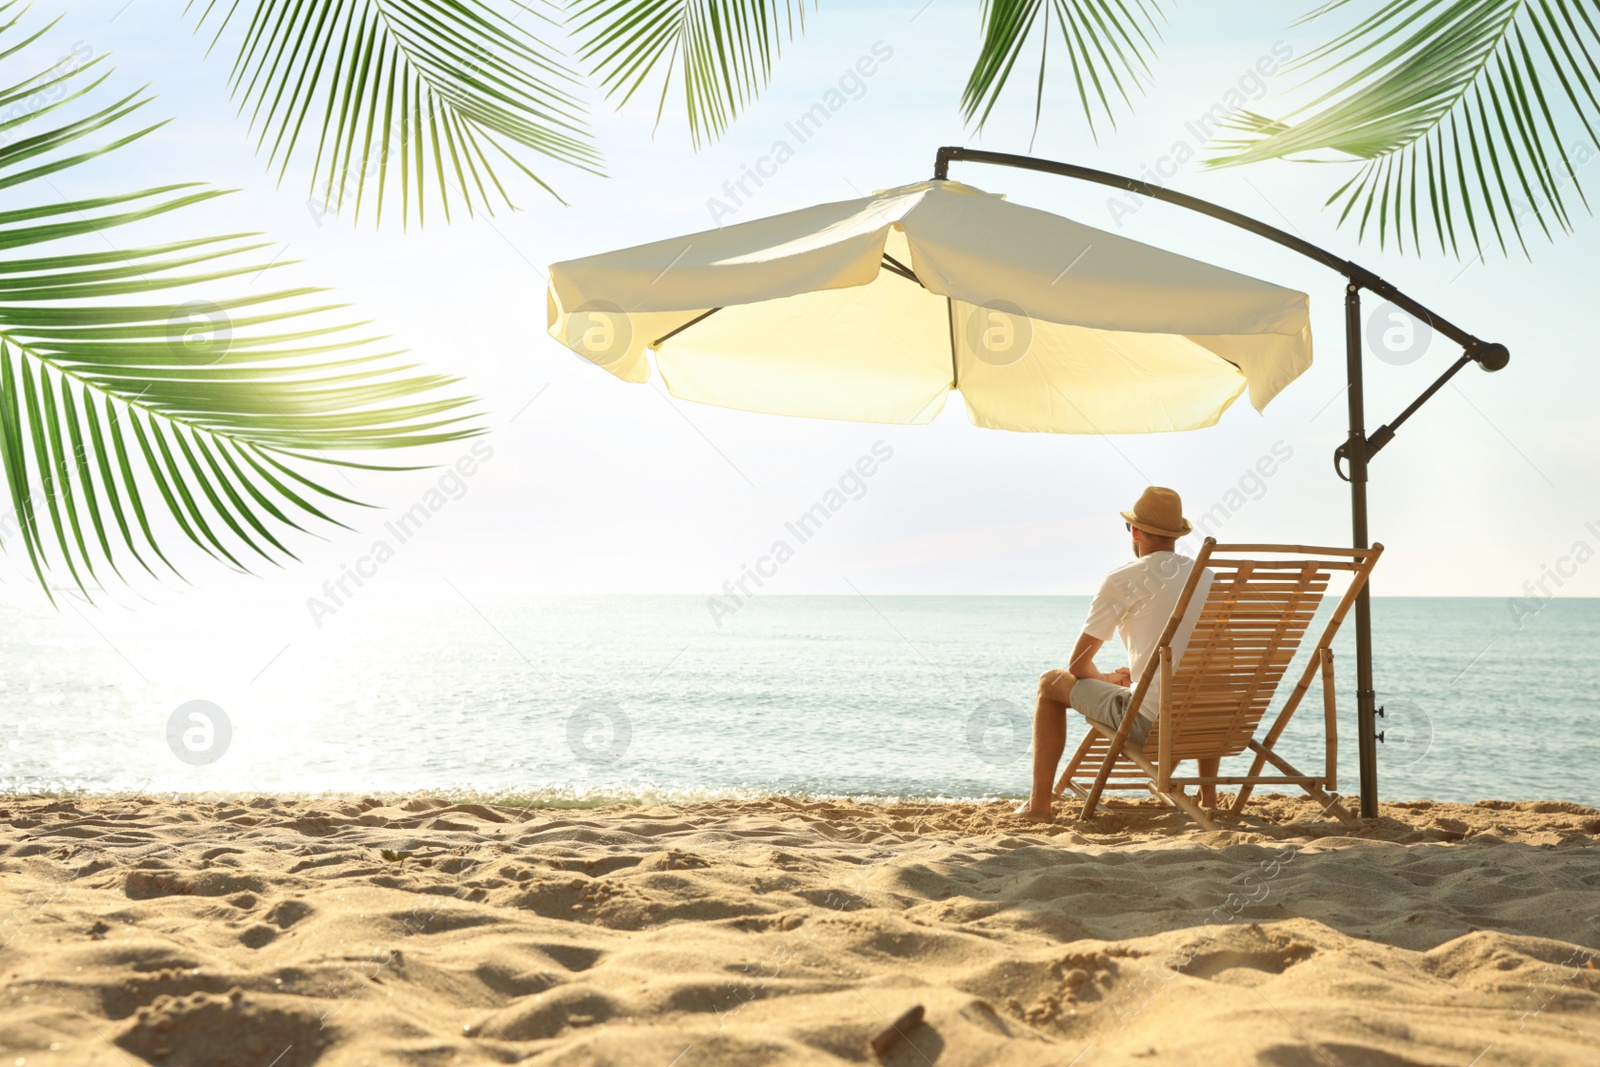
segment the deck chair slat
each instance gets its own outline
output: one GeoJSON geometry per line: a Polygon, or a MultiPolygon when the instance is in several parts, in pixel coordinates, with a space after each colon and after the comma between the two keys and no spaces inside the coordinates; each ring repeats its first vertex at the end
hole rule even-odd
{"type": "Polygon", "coordinates": [[[1245,624],[1257,621],[1277,620],[1288,618],[1308,621],[1315,614],[1318,605],[1299,603],[1279,603],[1271,602],[1246,606],[1226,605],[1213,606],[1209,604],[1203,607],[1197,618],[1198,622],[1212,625],[1234,621],[1245,624]]]}
{"type": "MultiPolygon", "coordinates": [[[[1230,634],[1209,639],[1206,646],[1211,655],[1205,658],[1212,660],[1227,659],[1256,661],[1263,657],[1273,655],[1286,649],[1287,642],[1270,634],[1258,636],[1245,636],[1230,634]]],[[[1189,664],[1187,655],[1182,667],[1188,668],[1199,664],[1189,664]]],[[[1297,638],[1304,634],[1303,626],[1293,636],[1297,638]]]]}
{"type": "MultiPolygon", "coordinates": [[[[1207,658],[1214,664],[1232,661],[1253,665],[1259,662],[1263,657],[1272,658],[1287,654],[1292,658],[1293,650],[1286,647],[1284,642],[1245,642],[1225,641],[1220,638],[1212,642],[1211,655],[1207,658]]],[[[1181,668],[1189,667],[1187,655],[1181,668]]]]}
{"type": "Polygon", "coordinates": [[[1354,557],[1360,559],[1370,556],[1375,559],[1382,550],[1381,546],[1364,549],[1291,545],[1257,544],[1242,544],[1213,544],[1213,552],[1231,555],[1241,554],[1280,553],[1301,556],[1318,556],[1325,555],[1354,557]]]}
{"type": "Polygon", "coordinates": [[[1204,719],[1214,716],[1232,718],[1237,717],[1235,713],[1241,710],[1261,712],[1271,701],[1252,700],[1233,695],[1231,699],[1217,697],[1205,702],[1174,709],[1174,728],[1186,734],[1202,727],[1204,719]]]}
{"type": "Polygon", "coordinates": [[[1212,708],[1221,709],[1235,708],[1242,705],[1265,704],[1271,703],[1269,699],[1248,694],[1244,687],[1233,690],[1194,693],[1185,703],[1181,709],[1174,705],[1174,715],[1198,713],[1212,708]]]}
{"type": "Polygon", "coordinates": [[[1258,717],[1264,712],[1267,705],[1258,705],[1245,708],[1246,715],[1190,715],[1174,725],[1174,732],[1187,739],[1204,736],[1209,733],[1231,730],[1234,723],[1242,718],[1258,717]]]}
{"type": "Polygon", "coordinates": [[[1198,617],[1200,621],[1235,619],[1242,621],[1288,616],[1308,618],[1314,615],[1319,604],[1315,600],[1308,602],[1298,598],[1287,598],[1280,601],[1255,601],[1236,603],[1219,603],[1209,602],[1203,606],[1198,617]]]}
{"type": "MultiPolygon", "coordinates": [[[[1299,569],[1299,564],[1308,561],[1250,561],[1249,573],[1255,577],[1250,586],[1250,591],[1272,592],[1281,590],[1285,585],[1291,586],[1296,584],[1296,575],[1299,569]]],[[[1219,578],[1230,579],[1235,575],[1244,572],[1244,566],[1233,568],[1211,568],[1219,578]]],[[[1319,570],[1316,580],[1319,585],[1327,585],[1332,576],[1319,570]]]]}
{"type": "Polygon", "coordinates": [[[1247,615],[1202,617],[1195,631],[1207,640],[1229,641],[1234,640],[1257,640],[1275,633],[1285,626],[1293,626],[1298,632],[1307,629],[1312,621],[1311,613],[1290,612],[1251,613],[1247,615]]]}
{"type": "Polygon", "coordinates": [[[1226,717],[1203,714],[1187,714],[1175,720],[1173,730],[1174,735],[1184,738],[1199,737],[1209,729],[1231,728],[1230,723],[1247,719],[1257,720],[1265,713],[1267,705],[1235,705],[1235,714],[1226,717]]]}
{"type": "Polygon", "coordinates": [[[1198,618],[1204,621],[1232,618],[1244,620],[1288,614],[1304,616],[1315,614],[1320,605],[1320,597],[1290,598],[1228,602],[1208,602],[1202,605],[1198,618]]]}

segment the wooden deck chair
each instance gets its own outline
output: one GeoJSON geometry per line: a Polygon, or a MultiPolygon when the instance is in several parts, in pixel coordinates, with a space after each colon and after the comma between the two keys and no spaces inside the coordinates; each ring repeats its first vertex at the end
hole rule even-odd
{"type": "Polygon", "coordinates": [[[1139,681],[1120,727],[1114,731],[1091,720],[1089,732],[1061,775],[1054,792],[1059,797],[1069,788],[1084,799],[1083,820],[1093,816],[1105,790],[1148,789],[1210,830],[1218,828],[1184,787],[1206,783],[1238,785],[1237,797],[1225,814],[1237,816],[1257,785],[1293,785],[1305,789],[1328,812],[1349,823],[1358,821],[1329,793],[1336,788],[1337,743],[1332,640],[1382,552],[1381,544],[1365,550],[1278,545],[1221,545],[1207,537],[1164,632],[1155,661],[1139,681]],[[1302,774],[1273,750],[1313,680],[1320,672],[1325,714],[1325,760],[1322,774],[1302,774]],[[1335,571],[1353,571],[1350,583],[1326,625],[1294,690],[1262,739],[1255,740],[1257,728],[1307,630],[1335,571]],[[1178,777],[1179,763],[1200,758],[1237,756],[1247,749],[1255,754],[1249,773],[1242,776],[1178,777]],[[1157,671],[1162,677],[1158,718],[1141,748],[1127,742],[1128,733],[1157,671]],[[1180,663],[1173,663],[1173,640],[1205,571],[1213,577],[1180,663]],[[1269,762],[1277,774],[1262,773],[1269,762]]]}

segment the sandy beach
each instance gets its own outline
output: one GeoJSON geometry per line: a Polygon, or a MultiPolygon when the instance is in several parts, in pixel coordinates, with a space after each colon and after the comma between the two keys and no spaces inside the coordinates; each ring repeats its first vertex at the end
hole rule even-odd
{"type": "Polygon", "coordinates": [[[1309,802],[1268,797],[1233,829],[1209,834],[1156,807],[1041,828],[1019,826],[999,804],[886,805],[781,799],[569,809],[455,803],[426,797],[173,799],[138,796],[0,800],[0,1047],[6,1066],[349,1067],[360,1064],[1016,1064],[1593,1065],[1600,1042],[1600,811],[1562,802],[1388,803],[1378,823],[1355,830],[1317,820],[1309,802]],[[926,1019],[879,1058],[868,1039],[915,1004],[926,1019]]]}

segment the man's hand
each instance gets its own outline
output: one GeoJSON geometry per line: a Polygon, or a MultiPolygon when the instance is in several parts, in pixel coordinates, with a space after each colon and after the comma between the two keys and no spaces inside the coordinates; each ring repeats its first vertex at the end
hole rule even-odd
{"type": "Polygon", "coordinates": [[[1103,680],[1114,685],[1131,688],[1131,673],[1129,667],[1118,668],[1103,676],[1103,680]]]}

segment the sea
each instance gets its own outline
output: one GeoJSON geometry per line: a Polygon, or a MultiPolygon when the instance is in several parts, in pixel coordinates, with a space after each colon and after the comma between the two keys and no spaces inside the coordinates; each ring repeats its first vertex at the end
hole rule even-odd
{"type": "MultiPolygon", "coordinates": [[[[133,656],[108,653],[99,628],[27,626],[8,618],[0,629],[0,792],[433,793],[581,804],[616,799],[694,799],[772,794],[937,799],[1018,797],[1027,791],[1033,694],[1040,672],[1063,664],[1089,603],[1083,596],[757,596],[724,615],[696,596],[554,596],[386,613],[346,625],[336,638],[288,648],[250,683],[187,693],[129,670],[133,656]]],[[[1373,603],[1379,719],[1378,787],[1384,799],[1556,799],[1600,806],[1600,601],[1377,597],[1373,603]]],[[[1358,780],[1353,629],[1348,620],[1336,642],[1339,791],[1355,793],[1358,780]]],[[[1323,765],[1321,687],[1313,685],[1279,750],[1304,771],[1323,765]]],[[[1069,715],[1069,749],[1083,737],[1083,723],[1069,715]]],[[[1100,666],[1126,662],[1110,647],[1100,666]]]]}

